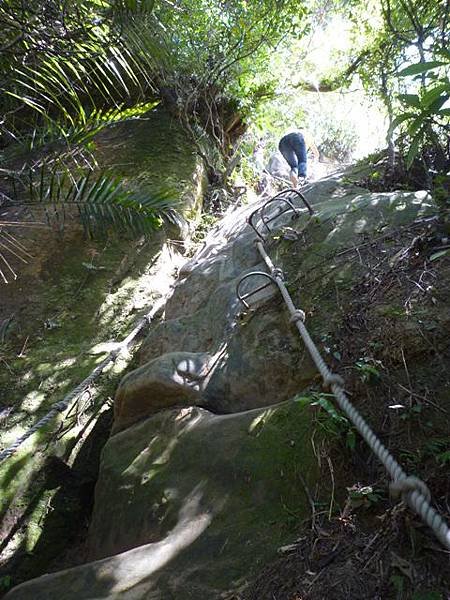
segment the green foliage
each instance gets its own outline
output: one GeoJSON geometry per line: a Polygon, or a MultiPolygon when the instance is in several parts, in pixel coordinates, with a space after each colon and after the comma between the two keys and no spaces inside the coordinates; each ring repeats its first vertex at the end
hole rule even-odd
{"type": "Polygon", "coordinates": [[[398,598],[402,596],[404,592],[405,583],[405,579],[402,575],[392,574],[390,578],[390,582],[394,588],[398,598]]]}
{"type": "Polygon", "coordinates": [[[346,417],[335,409],[331,399],[333,396],[329,394],[319,393],[312,393],[311,395],[305,396],[296,396],[295,401],[313,406],[318,406],[321,410],[317,413],[317,417],[316,421],[319,427],[324,434],[332,438],[345,438],[345,443],[348,448],[353,451],[356,445],[356,431],[346,417]]]}
{"type": "Polygon", "coordinates": [[[210,171],[233,157],[235,141],[245,127],[243,120],[255,105],[274,93],[273,76],[268,76],[267,67],[271,52],[285,35],[297,30],[306,12],[304,0],[260,0],[251,3],[245,0],[177,0],[170,2],[143,0],[81,0],[73,5],[61,4],[55,0],[45,0],[43,7],[35,0],[25,4],[17,0],[6,0],[0,7],[0,22],[4,27],[0,34],[0,63],[7,76],[0,84],[5,118],[1,121],[5,144],[20,142],[23,149],[42,147],[55,140],[63,140],[66,144],[87,143],[99,129],[112,121],[123,119],[127,113],[160,97],[181,121],[197,145],[198,153],[205,159],[210,171]],[[18,22],[30,24],[24,30],[13,22],[16,17],[18,22]],[[218,156],[208,150],[212,144],[219,150],[218,156]]]}
{"type": "Polygon", "coordinates": [[[450,167],[449,122],[449,47],[450,37],[448,3],[444,0],[382,0],[374,4],[375,16],[360,10],[355,10],[355,15],[361,22],[360,29],[365,31],[365,40],[356,71],[368,93],[381,99],[386,107],[389,124],[386,138],[388,149],[387,180],[396,177],[409,179],[414,186],[424,186],[434,191],[435,173],[447,173],[450,167]],[[394,149],[400,150],[396,155],[394,149]]]}
{"type": "Polygon", "coordinates": [[[357,134],[350,123],[334,118],[327,114],[321,120],[320,126],[314,129],[320,137],[319,149],[322,153],[329,158],[341,162],[348,162],[351,156],[357,140],[357,134]]]}
{"type": "MultiPolygon", "coordinates": [[[[42,210],[49,225],[62,230],[68,218],[78,216],[87,235],[91,237],[104,233],[110,229],[128,232],[134,235],[151,233],[161,225],[163,218],[176,223],[177,218],[175,210],[174,194],[169,190],[162,191],[158,194],[151,195],[128,191],[118,177],[108,173],[95,174],[91,171],[76,177],[69,171],[44,166],[37,172],[30,171],[24,182],[28,191],[28,201],[21,200],[19,204],[42,210]]],[[[20,197],[25,190],[16,188],[16,194],[20,197]]]]}
{"type": "Polygon", "coordinates": [[[376,383],[379,379],[381,374],[379,368],[381,365],[380,361],[377,361],[369,357],[363,357],[358,360],[355,364],[356,369],[359,371],[361,379],[364,383],[370,383],[368,384],[376,383]]]}
{"type": "MultiPolygon", "coordinates": [[[[69,32],[80,20],[84,23],[73,35],[70,46],[65,41],[63,32],[53,31],[55,46],[59,48],[57,54],[52,46],[44,43],[51,25],[44,17],[41,23],[41,29],[30,31],[26,37],[27,43],[22,52],[26,58],[16,65],[16,53],[12,56],[0,53],[0,57],[11,74],[1,83],[7,110],[3,128],[9,136],[16,139],[29,132],[45,128],[50,136],[72,141],[76,137],[90,130],[98,130],[99,124],[113,119],[130,104],[135,105],[149,100],[149,90],[155,91],[152,80],[158,49],[154,47],[150,48],[148,38],[141,36],[142,27],[138,19],[143,7],[135,14],[128,11],[125,16],[122,5],[84,1],[80,5],[76,21],[70,10],[67,15],[56,3],[48,2],[54,12],[62,11],[60,17],[67,20],[69,32]],[[110,14],[111,24],[106,20],[110,14]],[[120,27],[120,36],[115,30],[120,27]],[[85,25],[94,21],[95,25],[85,25]]],[[[0,19],[6,20],[9,11],[20,11],[14,0],[10,0],[9,4],[0,8],[0,19]]],[[[23,8],[23,18],[42,20],[37,15],[32,17],[33,8],[29,6],[30,15],[23,8]]]]}
{"type": "Polygon", "coordinates": [[[401,414],[400,419],[403,421],[416,422],[420,420],[423,414],[424,409],[423,404],[417,402],[410,407],[404,412],[401,414]]]}
{"type": "Polygon", "coordinates": [[[447,438],[433,438],[428,441],[425,446],[423,453],[425,457],[429,456],[433,457],[436,462],[442,467],[446,467],[450,462],[450,440],[447,438]]]}
{"type": "Polygon", "coordinates": [[[383,495],[381,490],[375,489],[371,486],[361,486],[357,484],[348,489],[350,503],[353,508],[370,508],[379,503],[382,499],[383,495]]]}
{"type": "Polygon", "coordinates": [[[439,144],[439,134],[448,128],[450,108],[444,107],[450,97],[450,81],[448,75],[450,68],[450,53],[446,53],[447,61],[433,61],[416,63],[399,72],[399,77],[403,77],[420,76],[422,84],[417,94],[399,94],[398,98],[401,102],[405,111],[397,116],[391,124],[391,131],[402,125],[409,139],[409,149],[406,159],[406,167],[410,168],[427,139],[430,143],[439,144]]]}
{"type": "Polygon", "coordinates": [[[0,591],[7,591],[12,585],[12,577],[9,575],[3,575],[5,576],[0,577],[0,591]]]}

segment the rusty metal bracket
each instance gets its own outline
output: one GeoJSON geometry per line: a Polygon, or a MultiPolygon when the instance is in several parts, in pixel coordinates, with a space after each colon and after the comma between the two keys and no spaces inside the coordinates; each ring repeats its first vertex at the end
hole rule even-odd
{"type": "Polygon", "coordinates": [[[294,189],[287,189],[279,193],[252,212],[248,219],[249,224],[258,236],[258,237],[264,241],[264,236],[258,229],[254,221],[258,213],[264,226],[269,234],[272,230],[269,225],[269,224],[283,215],[288,212],[293,212],[291,219],[293,220],[297,219],[300,215],[299,209],[292,202],[293,198],[288,197],[294,194],[303,201],[311,216],[314,211],[302,193],[294,189]],[[273,203],[283,203],[286,205],[283,209],[279,207],[275,215],[271,217],[266,216],[267,207],[273,203]]]}
{"type": "Polygon", "coordinates": [[[245,301],[250,297],[267,288],[273,283],[277,287],[277,283],[275,277],[265,272],[261,271],[254,271],[247,274],[242,277],[237,284],[236,289],[236,293],[237,297],[242,303],[246,309],[250,309],[250,305],[245,301]],[[243,294],[242,295],[240,291],[242,283],[253,276],[261,276],[266,278],[270,280],[269,282],[254,289],[249,292],[243,294]]]}

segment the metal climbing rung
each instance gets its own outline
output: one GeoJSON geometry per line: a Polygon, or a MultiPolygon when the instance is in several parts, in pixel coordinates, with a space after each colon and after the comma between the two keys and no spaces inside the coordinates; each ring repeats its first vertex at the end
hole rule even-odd
{"type": "Polygon", "coordinates": [[[267,288],[272,284],[277,285],[275,278],[271,275],[265,272],[259,271],[254,271],[243,276],[239,281],[236,287],[236,292],[237,298],[241,301],[245,308],[250,308],[250,305],[245,301],[249,298],[255,295],[263,290],[267,288]],[[270,280],[268,283],[259,286],[246,293],[242,294],[241,289],[243,282],[254,276],[261,276],[270,280]]]}
{"type": "Polygon", "coordinates": [[[260,239],[264,240],[265,239],[263,235],[258,229],[255,219],[259,215],[264,226],[269,234],[272,230],[269,224],[278,219],[283,215],[289,212],[293,212],[291,219],[293,220],[298,218],[301,214],[298,208],[293,203],[294,195],[301,199],[311,215],[314,213],[312,208],[302,193],[294,189],[287,189],[279,193],[252,212],[248,219],[248,222],[260,239]],[[267,207],[274,203],[284,204],[284,207],[278,206],[276,212],[271,216],[267,216],[267,207]]]}

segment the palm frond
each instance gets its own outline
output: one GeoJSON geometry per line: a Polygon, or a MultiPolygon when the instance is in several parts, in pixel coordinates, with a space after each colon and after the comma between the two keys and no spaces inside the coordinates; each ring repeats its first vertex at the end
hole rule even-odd
{"type": "Polygon", "coordinates": [[[42,210],[49,226],[63,229],[67,220],[78,216],[87,235],[93,237],[107,233],[111,229],[136,235],[149,235],[161,226],[164,221],[178,223],[177,208],[178,204],[176,192],[170,188],[149,192],[141,190],[130,190],[120,178],[107,172],[98,174],[90,171],[77,177],[67,169],[62,170],[53,165],[51,169],[45,165],[36,171],[30,170],[22,182],[28,188],[27,199],[24,203],[18,196],[15,200],[23,206],[28,206],[34,210],[42,210]]]}
{"type": "Polygon", "coordinates": [[[9,283],[13,278],[13,280],[17,279],[16,263],[23,263],[27,264],[33,257],[19,239],[7,230],[8,226],[0,222],[0,283],[9,283]]]}
{"type": "Polygon", "coordinates": [[[71,56],[46,56],[36,65],[24,65],[16,69],[13,88],[4,90],[4,94],[34,111],[43,123],[57,129],[61,137],[69,138],[71,129],[90,126],[97,121],[99,112],[113,110],[120,112],[129,106],[149,102],[149,94],[154,97],[156,92],[153,81],[158,62],[162,60],[163,51],[152,40],[148,30],[144,32],[144,25],[134,16],[124,20],[122,35],[115,45],[108,45],[102,50],[100,39],[93,40],[81,48],[76,48],[71,56]]]}

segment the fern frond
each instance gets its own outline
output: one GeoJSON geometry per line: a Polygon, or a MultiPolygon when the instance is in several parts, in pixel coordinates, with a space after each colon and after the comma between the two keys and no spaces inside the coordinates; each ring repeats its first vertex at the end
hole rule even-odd
{"type": "Polygon", "coordinates": [[[138,191],[129,190],[120,178],[109,173],[101,173],[96,175],[91,171],[77,177],[69,171],[61,171],[56,168],[48,169],[45,165],[38,172],[28,171],[28,200],[24,202],[17,198],[17,202],[23,205],[43,210],[50,226],[62,228],[68,218],[78,216],[87,235],[93,237],[107,233],[111,229],[136,235],[149,235],[161,226],[164,221],[178,223],[176,192],[170,188],[153,192],[138,191]]]}

